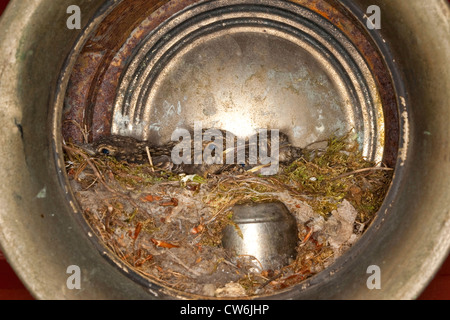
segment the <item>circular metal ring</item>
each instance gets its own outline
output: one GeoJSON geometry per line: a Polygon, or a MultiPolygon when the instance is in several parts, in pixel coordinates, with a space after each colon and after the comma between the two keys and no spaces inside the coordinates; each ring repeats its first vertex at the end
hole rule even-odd
{"type": "MultiPolygon", "coordinates": [[[[5,32],[0,35],[0,103],[3,113],[1,143],[5,152],[0,162],[3,185],[1,192],[3,206],[0,212],[0,242],[6,257],[33,294],[39,298],[78,298],[80,293],[67,288],[67,267],[75,263],[81,267],[83,298],[186,298],[183,294],[134,278],[132,273],[96,244],[70,195],[63,172],[61,127],[62,109],[72,70],[77,67],[77,53],[81,52],[86,41],[99,25],[121,3],[116,1],[59,1],[37,0],[32,3],[16,1],[8,8],[0,23],[5,32]],[[65,9],[74,3],[82,7],[84,31],[67,32],[65,9]]],[[[331,0],[309,5],[310,9],[334,24],[347,36],[363,55],[375,79],[383,106],[386,131],[384,150],[396,172],[390,193],[374,224],[357,244],[328,270],[308,280],[299,286],[270,298],[414,298],[419,294],[448,253],[450,242],[449,236],[448,153],[448,103],[449,81],[447,64],[450,47],[447,22],[449,13],[449,6],[444,0],[425,5],[422,1],[380,1],[384,23],[380,32],[366,32],[382,53],[370,55],[364,39],[345,32],[351,30],[357,35],[359,28],[349,29],[345,16],[339,15],[347,8],[350,17],[357,17],[364,26],[364,13],[370,1],[358,0],[353,2],[343,1],[344,7],[331,0]],[[370,264],[381,266],[383,280],[381,290],[367,290],[367,268],[370,264]],[[389,77],[379,76],[381,62],[388,70],[389,77]]],[[[93,89],[86,101],[97,107],[112,106],[115,98],[106,97],[107,90],[95,94],[96,86],[86,86],[93,89]]],[[[163,18],[152,20],[157,25],[186,7],[186,2],[181,1],[167,6],[159,12],[163,18]]],[[[88,122],[97,130],[91,134],[97,137],[110,131],[111,123],[96,126],[96,116],[102,117],[104,113],[96,113],[88,122]]],[[[117,53],[113,42],[104,51],[117,53]]],[[[296,0],[301,6],[307,6],[307,1],[296,0]]],[[[97,109],[84,108],[88,113],[97,109]]]]}

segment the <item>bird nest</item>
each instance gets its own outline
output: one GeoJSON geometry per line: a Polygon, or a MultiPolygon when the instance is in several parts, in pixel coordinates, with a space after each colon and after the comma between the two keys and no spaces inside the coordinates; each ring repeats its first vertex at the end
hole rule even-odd
{"type": "Polygon", "coordinates": [[[274,294],[278,291],[295,285],[325,269],[357,241],[373,220],[384,199],[392,178],[392,170],[365,160],[359,151],[356,143],[349,142],[348,137],[340,138],[334,137],[325,142],[316,144],[306,149],[301,157],[289,164],[280,167],[277,175],[263,176],[249,172],[226,172],[205,177],[164,172],[155,172],[150,164],[133,164],[118,161],[111,157],[91,157],[80,148],[70,143],[64,146],[67,174],[74,194],[88,223],[100,241],[128,266],[146,278],[161,285],[182,291],[204,296],[227,297],[237,297],[274,294]],[[221,246],[222,231],[228,225],[233,224],[232,208],[236,203],[276,201],[282,201],[297,220],[299,239],[296,256],[289,265],[277,270],[265,270],[251,257],[242,256],[236,257],[221,246]]]}

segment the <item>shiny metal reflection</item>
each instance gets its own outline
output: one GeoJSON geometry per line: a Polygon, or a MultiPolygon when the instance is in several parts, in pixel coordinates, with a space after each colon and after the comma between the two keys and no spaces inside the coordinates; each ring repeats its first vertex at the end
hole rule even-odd
{"type": "Polygon", "coordinates": [[[169,19],[149,36],[130,60],[123,74],[113,109],[112,133],[129,136],[159,144],[169,141],[176,128],[193,129],[194,122],[201,121],[204,128],[217,128],[229,131],[240,137],[247,137],[255,133],[260,128],[281,130],[287,134],[292,144],[299,147],[304,147],[316,141],[325,140],[334,134],[344,135],[353,130],[364,156],[371,161],[381,162],[384,149],[384,116],[376,82],[365,59],[351,41],[324,17],[287,1],[257,0],[219,0],[203,2],[169,19]]]}
{"type": "Polygon", "coordinates": [[[291,259],[295,257],[298,238],[298,233],[296,220],[290,213],[284,204],[280,202],[271,202],[269,203],[251,203],[236,205],[233,209],[233,220],[236,225],[228,225],[224,230],[222,242],[224,248],[232,251],[238,256],[251,256],[258,260],[264,270],[272,269],[273,270],[280,268],[290,263],[291,259]]]}

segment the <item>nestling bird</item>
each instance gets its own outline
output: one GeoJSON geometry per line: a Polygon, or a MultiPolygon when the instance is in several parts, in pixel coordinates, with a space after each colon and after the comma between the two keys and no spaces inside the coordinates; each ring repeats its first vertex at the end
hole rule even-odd
{"type": "Polygon", "coordinates": [[[110,156],[115,158],[119,161],[125,161],[131,163],[148,163],[149,159],[147,153],[147,146],[148,148],[153,161],[153,165],[161,169],[171,170],[170,164],[171,150],[176,145],[175,141],[161,146],[150,145],[147,141],[141,141],[129,136],[110,135],[112,136],[104,137],[90,144],[83,144],[79,146],[91,156],[110,156]]]}
{"type": "MultiPolygon", "coordinates": [[[[172,160],[172,150],[181,142],[177,141],[171,141],[162,145],[154,145],[146,141],[141,141],[132,137],[113,135],[102,138],[90,144],[84,144],[79,146],[92,156],[111,156],[120,161],[125,161],[131,163],[147,163],[151,160],[155,169],[166,171],[171,171],[176,173],[197,174],[203,176],[210,174],[216,174],[234,169],[245,170],[253,172],[258,172],[263,166],[261,160],[258,156],[251,158],[251,152],[252,148],[260,148],[259,142],[260,137],[258,133],[254,139],[246,139],[242,145],[238,145],[236,136],[233,134],[224,130],[219,130],[217,135],[213,139],[209,136],[203,139],[207,130],[203,130],[201,139],[202,143],[201,155],[194,153],[194,146],[195,136],[190,145],[190,163],[175,164],[172,160]],[[207,155],[215,159],[214,163],[208,164],[205,160],[207,155]],[[230,164],[229,157],[227,162],[227,155],[233,151],[234,157],[230,164]],[[243,154],[245,158],[244,161],[237,161],[241,159],[243,154]],[[234,147],[227,147],[227,139],[229,140],[228,144],[234,147]],[[239,152],[241,152],[241,157],[238,159],[239,152]],[[218,154],[221,149],[222,155],[218,154]]],[[[279,155],[278,159],[279,163],[289,163],[299,158],[302,154],[302,149],[291,145],[286,134],[279,132],[279,138],[278,149],[279,155]]],[[[265,155],[271,155],[275,149],[271,144],[271,132],[268,131],[266,143],[261,144],[265,147],[265,155]]],[[[257,156],[262,151],[258,149],[257,156]]]]}

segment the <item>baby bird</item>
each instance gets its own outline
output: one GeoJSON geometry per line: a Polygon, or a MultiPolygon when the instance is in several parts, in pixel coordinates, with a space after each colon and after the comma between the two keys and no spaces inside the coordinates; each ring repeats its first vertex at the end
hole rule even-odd
{"type": "MultiPolygon", "coordinates": [[[[119,161],[125,161],[131,163],[149,163],[150,158],[155,169],[177,173],[194,174],[205,176],[235,169],[258,173],[265,166],[261,163],[259,146],[263,146],[266,155],[270,156],[276,149],[272,147],[271,130],[267,134],[267,138],[259,145],[260,134],[256,135],[252,138],[247,139],[239,145],[236,136],[228,131],[216,129],[214,138],[208,135],[208,130],[202,130],[202,137],[195,136],[190,143],[190,163],[175,164],[172,160],[172,151],[181,142],[177,141],[171,141],[159,146],[151,144],[147,141],[141,141],[132,137],[113,135],[102,138],[92,143],[79,146],[91,156],[113,156],[119,161]],[[196,139],[201,142],[201,153],[194,151],[194,144],[196,139]],[[205,161],[208,156],[213,163],[205,161]],[[231,162],[230,151],[234,154],[231,162]]],[[[278,154],[279,152],[278,162],[284,164],[289,163],[299,158],[302,154],[302,149],[291,145],[286,134],[279,132],[278,154]]]]}

